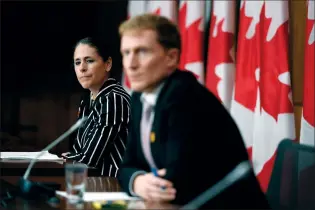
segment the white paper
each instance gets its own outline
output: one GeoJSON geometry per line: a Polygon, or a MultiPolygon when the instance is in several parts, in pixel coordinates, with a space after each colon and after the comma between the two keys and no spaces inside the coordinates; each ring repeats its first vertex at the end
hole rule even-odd
{"type": "MultiPolygon", "coordinates": [[[[23,160],[30,159],[34,159],[42,152],[0,152],[0,158],[3,159],[8,159],[15,160],[13,159],[23,160]]],[[[62,160],[62,158],[61,158],[56,155],[54,155],[48,152],[49,151],[44,151],[44,153],[37,159],[40,160],[62,160]]]]}
{"type": "MultiPolygon", "coordinates": [[[[111,200],[109,201],[122,200],[127,200],[131,201],[136,200],[141,200],[137,197],[132,197],[127,194],[123,192],[85,192],[83,198],[83,200],[87,202],[98,201],[104,201],[111,200]]],[[[56,191],[56,194],[63,197],[67,197],[67,193],[64,191],[56,191]]]]}

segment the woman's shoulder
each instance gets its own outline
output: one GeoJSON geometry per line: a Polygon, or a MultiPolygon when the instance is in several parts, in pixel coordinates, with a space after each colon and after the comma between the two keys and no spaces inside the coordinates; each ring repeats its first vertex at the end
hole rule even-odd
{"type": "Polygon", "coordinates": [[[120,96],[124,99],[128,101],[130,101],[130,96],[120,83],[114,79],[111,79],[111,80],[110,84],[102,89],[99,93],[99,94],[98,98],[103,99],[113,99],[115,95],[116,96],[120,96]]]}
{"type": "Polygon", "coordinates": [[[103,104],[107,103],[107,101],[113,101],[115,103],[121,103],[121,101],[120,99],[122,99],[122,103],[128,103],[129,105],[131,98],[130,100],[130,96],[127,92],[125,93],[120,89],[112,89],[111,91],[105,94],[100,95],[95,102],[103,104]],[[118,99],[119,98],[119,101],[118,99]]]}

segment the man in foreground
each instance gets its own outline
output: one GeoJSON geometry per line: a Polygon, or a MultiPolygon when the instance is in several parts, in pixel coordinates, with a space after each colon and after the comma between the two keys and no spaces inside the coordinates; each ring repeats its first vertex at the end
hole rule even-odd
{"type": "MultiPolygon", "coordinates": [[[[128,142],[121,169],[118,176],[121,185],[124,190],[132,195],[139,196],[148,201],[169,202],[182,205],[187,203],[219,181],[237,166],[240,162],[248,160],[248,155],[238,128],[229,114],[215,96],[199,83],[193,74],[186,71],[177,70],[181,51],[181,41],[179,32],[176,26],[165,17],[149,14],[131,18],[123,23],[119,29],[121,37],[121,51],[123,58],[123,66],[130,82],[131,88],[134,92],[131,101],[131,127],[129,131],[128,142]]],[[[252,170],[250,175],[233,185],[202,207],[208,208],[268,208],[268,204],[261,190],[252,170]]]]}

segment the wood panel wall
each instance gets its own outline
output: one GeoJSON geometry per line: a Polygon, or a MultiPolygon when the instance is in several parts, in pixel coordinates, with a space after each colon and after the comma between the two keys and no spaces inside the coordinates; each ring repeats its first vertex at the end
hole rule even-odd
{"type": "Polygon", "coordinates": [[[304,64],[305,32],[307,13],[307,7],[306,0],[290,0],[289,5],[290,5],[289,10],[290,38],[289,36],[290,44],[290,55],[289,53],[290,62],[292,83],[293,99],[294,108],[295,116],[295,121],[296,135],[298,139],[300,134],[300,129],[301,123],[300,123],[302,111],[303,101],[303,86],[304,64]]]}

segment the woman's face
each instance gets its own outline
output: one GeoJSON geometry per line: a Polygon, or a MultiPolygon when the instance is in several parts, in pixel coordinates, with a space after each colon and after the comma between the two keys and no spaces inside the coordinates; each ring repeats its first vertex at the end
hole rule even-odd
{"type": "Polygon", "coordinates": [[[111,68],[112,62],[111,57],[106,61],[104,61],[95,48],[87,44],[79,44],[76,48],[74,54],[74,63],[76,75],[79,82],[83,88],[88,89],[92,91],[97,91],[100,89],[104,82],[108,77],[109,72],[111,68]]]}

